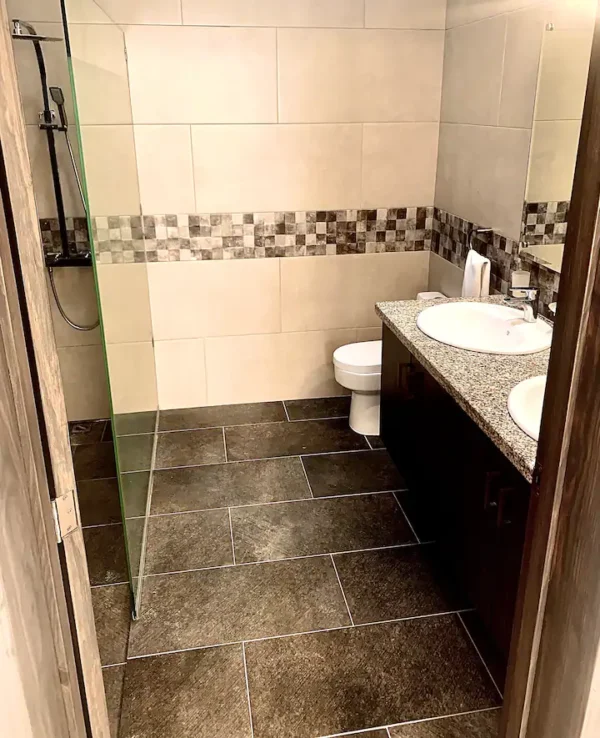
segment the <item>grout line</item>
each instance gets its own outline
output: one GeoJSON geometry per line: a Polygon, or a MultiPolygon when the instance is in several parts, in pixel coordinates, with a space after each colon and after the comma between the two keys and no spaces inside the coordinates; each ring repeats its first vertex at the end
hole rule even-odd
{"type": "Polygon", "coordinates": [[[385,730],[387,734],[388,738],[391,738],[391,735],[388,727],[386,727],[385,730]]]}
{"type": "Polygon", "coordinates": [[[120,586],[126,585],[131,586],[129,579],[118,582],[113,582],[98,584],[90,584],[90,589],[105,587],[109,587],[120,586]]]}
{"type": "MultiPolygon", "coordinates": [[[[422,543],[413,526],[402,506],[395,490],[393,495],[407,523],[415,538],[418,543],[422,543]]],[[[406,490],[399,490],[402,491],[408,491],[406,490]]]]}
{"type": "MultiPolygon", "coordinates": [[[[283,403],[286,413],[286,420],[279,420],[230,424],[223,426],[219,425],[179,428],[167,430],[159,430],[158,434],[169,434],[196,431],[214,430],[223,427],[227,429],[254,426],[266,426],[288,422],[295,423],[317,421],[348,420],[349,415],[340,415],[324,417],[319,417],[299,418],[295,420],[290,419],[285,403],[283,403]]],[[[151,435],[151,433],[142,433],[138,434],[129,434],[130,436],[137,435],[151,435]]],[[[119,436],[122,437],[129,437],[127,436],[119,436]]]]}
{"type": "MultiPolygon", "coordinates": [[[[339,451],[329,451],[309,453],[304,453],[300,455],[305,457],[337,455],[341,454],[367,452],[372,450],[368,448],[350,449],[339,451]]],[[[243,459],[230,459],[228,463],[243,463],[288,458],[298,456],[298,454],[291,453],[277,456],[272,456],[243,459]]],[[[210,466],[216,466],[220,463],[210,462],[212,463],[180,465],[182,466],[162,467],[158,468],[154,471],[167,471],[176,469],[193,468],[198,468],[210,466]]],[[[80,481],[91,481],[89,480],[77,480],[80,481]]],[[[378,448],[372,451],[378,451],[378,448]]],[[[148,471],[146,470],[138,470],[141,471],[148,471]]]]}
{"type": "Polygon", "coordinates": [[[300,461],[306,482],[312,499],[316,499],[312,489],[306,470],[302,456],[299,456],[300,461]]]}
{"type": "Polygon", "coordinates": [[[367,435],[364,435],[365,439],[368,445],[371,450],[375,450],[372,445],[367,435]]]}
{"type": "MultiPolygon", "coordinates": [[[[231,542],[232,550],[233,566],[236,566],[235,545],[234,543],[233,528],[232,523],[231,508],[228,508],[229,527],[230,531],[231,542]]],[[[216,568],[221,568],[220,566],[216,568]]]]}
{"type": "MultiPolygon", "coordinates": [[[[123,524],[122,520],[121,522],[107,523],[102,524],[84,525],[81,526],[82,530],[107,527],[112,527],[116,526],[123,525],[123,524]]],[[[144,516],[139,516],[142,517],[144,516]]]]}
{"type": "MultiPolygon", "coordinates": [[[[285,504],[303,502],[310,500],[324,500],[350,498],[373,495],[392,494],[397,491],[406,491],[404,490],[379,490],[381,491],[360,492],[345,494],[299,498],[288,500],[276,500],[268,502],[259,502],[247,503],[239,505],[223,505],[219,507],[209,508],[204,508],[164,513],[154,513],[149,517],[162,517],[174,515],[181,515],[220,510],[243,508],[285,504]]],[[[138,519],[144,516],[133,516],[125,520],[138,519]]]]}
{"type": "Polygon", "coordinates": [[[120,662],[116,663],[113,663],[109,664],[101,665],[101,668],[104,669],[120,666],[124,666],[128,663],[126,662],[120,662]]]}
{"type": "MultiPolygon", "coordinates": [[[[297,556],[293,556],[276,559],[268,559],[256,561],[240,562],[233,564],[229,564],[205,567],[201,567],[167,572],[158,572],[150,574],[146,574],[144,578],[208,571],[224,569],[238,568],[244,566],[255,566],[263,564],[272,564],[293,561],[349,554],[374,552],[428,545],[414,542],[364,549],[354,549],[331,552],[324,552],[297,556]]],[[[108,585],[95,585],[98,586],[110,586],[108,585]]]]}
{"type": "Polygon", "coordinates": [[[227,446],[226,441],[225,428],[223,425],[222,430],[223,441],[224,447],[225,463],[229,462],[228,461],[227,446]]]}
{"type": "Polygon", "coordinates": [[[192,647],[159,652],[128,656],[128,661],[157,656],[197,651],[234,645],[257,643],[268,641],[277,640],[301,636],[348,630],[354,630],[359,628],[386,625],[410,621],[427,619],[437,617],[446,617],[456,615],[467,610],[454,610],[436,613],[378,621],[374,621],[367,623],[360,623],[353,626],[345,625],[297,632],[280,635],[274,635],[252,638],[241,640],[210,644],[202,646],[192,647]]]}
{"type": "Polygon", "coordinates": [[[503,700],[503,695],[498,686],[491,672],[480,651],[459,612],[457,612],[458,618],[463,627],[464,631],[466,632],[467,636],[480,659],[485,669],[501,700],[503,700]]]}
{"type": "Polygon", "coordinates": [[[254,738],[254,733],[252,712],[251,705],[250,691],[247,665],[245,649],[245,644],[246,643],[242,642],[242,652],[244,669],[247,701],[250,725],[251,738],[254,738]]]}
{"type": "Polygon", "coordinates": [[[351,625],[354,627],[355,625],[349,605],[342,584],[337,567],[335,563],[334,558],[332,554],[330,554],[331,561],[334,569],[335,573],[345,604],[350,620],[351,625]]]}
{"type": "Polygon", "coordinates": [[[287,420],[289,423],[290,421],[289,413],[287,407],[287,406],[285,401],[282,401],[282,402],[287,420]]]}
{"type": "Polygon", "coordinates": [[[341,733],[331,734],[324,736],[320,736],[320,738],[341,738],[344,736],[352,736],[356,734],[360,734],[380,730],[385,730],[390,736],[389,729],[400,726],[411,725],[438,721],[453,717],[456,717],[500,710],[501,706],[484,708],[462,712],[454,713],[408,721],[400,723],[395,723],[388,725],[381,725],[358,730],[354,730],[341,733]]]}

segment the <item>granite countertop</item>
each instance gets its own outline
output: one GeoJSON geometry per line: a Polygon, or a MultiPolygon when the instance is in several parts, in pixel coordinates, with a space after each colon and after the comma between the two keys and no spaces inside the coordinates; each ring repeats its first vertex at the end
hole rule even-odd
{"type": "MultiPolygon", "coordinates": [[[[383,322],[488,436],[523,475],[531,482],[537,451],[537,442],[522,432],[509,415],[507,404],[509,393],[515,385],[525,379],[547,373],[550,350],[528,355],[499,355],[478,353],[448,346],[426,336],[416,325],[417,316],[423,310],[435,304],[461,301],[448,299],[432,301],[405,301],[376,303],[376,311],[383,322]]],[[[491,297],[481,300],[469,301],[499,303],[503,301],[504,297],[491,297]]]]}

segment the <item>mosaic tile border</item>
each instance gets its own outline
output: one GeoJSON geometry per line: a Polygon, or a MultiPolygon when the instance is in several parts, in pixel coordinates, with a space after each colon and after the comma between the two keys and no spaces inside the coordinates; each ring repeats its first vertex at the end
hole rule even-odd
{"type": "Polygon", "coordinates": [[[93,235],[98,261],[104,263],[161,262],[359,254],[429,250],[431,245],[434,223],[434,207],[402,207],[364,210],[297,211],[253,213],[173,214],[160,215],[97,217],[93,218],[93,235]]]}
{"type": "MultiPolygon", "coordinates": [[[[512,240],[495,233],[476,236],[474,240],[474,246],[478,253],[490,259],[491,267],[490,290],[492,294],[507,294],[510,286],[511,272],[520,269],[531,272],[531,286],[541,289],[538,304],[541,314],[548,318],[554,318],[547,306],[557,300],[559,287],[560,275],[538,264],[529,262],[519,258],[520,249],[530,244],[512,240]]],[[[434,215],[434,231],[431,250],[457,266],[464,268],[468,249],[467,243],[469,232],[478,225],[437,208],[434,215]]]]}
{"type": "Polygon", "coordinates": [[[551,244],[565,244],[570,201],[547,201],[545,202],[532,202],[524,204],[522,235],[524,243],[528,245],[551,244]]]}
{"type": "MultiPolygon", "coordinates": [[[[88,252],[90,249],[90,242],[87,221],[86,217],[67,217],[66,220],[68,244],[70,253],[75,253],[88,252]]],[[[62,249],[62,245],[59,227],[59,221],[55,218],[39,219],[40,230],[44,252],[48,254],[61,253],[62,249]]]]}

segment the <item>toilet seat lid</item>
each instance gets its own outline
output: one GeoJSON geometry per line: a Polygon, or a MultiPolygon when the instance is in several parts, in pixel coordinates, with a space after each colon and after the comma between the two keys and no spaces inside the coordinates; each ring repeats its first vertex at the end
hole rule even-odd
{"type": "Polygon", "coordinates": [[[382,353],[382,340],[372,341],[349,344],[341,347],[335,350],[333,356],[334,365],[341,369],[357,374],[364,374],[381,373],[382,353]]]}

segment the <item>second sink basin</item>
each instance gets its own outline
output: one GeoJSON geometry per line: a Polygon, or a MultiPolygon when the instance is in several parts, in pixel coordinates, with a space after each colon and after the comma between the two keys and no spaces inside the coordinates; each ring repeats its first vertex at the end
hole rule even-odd
{"type": "Polygon", "coordinates": [[[508,407],[510,415],[518,426],[528,435],[535,440],[539,439],[542,411],[546,385],[546,374],[525,380],[514,387],[508,398],[508,407]]]}
{"type": "Polygon", "coordinates": [[[417,325],[421,331],[430,337],[443,343],[459,348],[484,353],[513,355],[537,353],[550,347],[552,338],[552,329],[550,325],[539,319],[532,323],[526,323],[523,319],[523,311],[503,305],[468,302],[453,302],[433,306],[422,311],[418,316],[417,325]]]}

